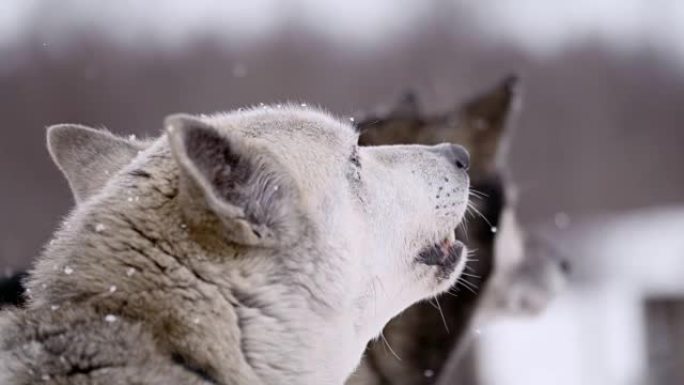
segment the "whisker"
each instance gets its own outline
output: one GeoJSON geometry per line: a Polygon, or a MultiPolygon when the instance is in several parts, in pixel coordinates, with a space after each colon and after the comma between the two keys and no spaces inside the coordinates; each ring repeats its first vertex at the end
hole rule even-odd
{"type": "Polygon", "coordinates": [[[445,317],[440,305],[437,297],[435,296],[434,298],[436,302],[440,315],[442,319],[443,324],[447,333],[449,334],[450,333],[445,317]]]}
{"type": "Polygon", "coordinates": [[[489,195],[485,193],[474,188],[470,187],[469,192],[470,190],[470,193],[476,196],[483,197],[489,197],[489,195]]]}
{"type": "MultiPolygon", "coordinates": [[[[472,294],[477,295],[477,292],[473,289],[466,285],[463,285],[463,287],[472,293],[472,294]]],[[[459,283],[461,283],[460,281],[459,283]]]]}
{"type": "Polygon", "coordinates": [[[468,199],[471,200],[484,201],[486,198],[479,194],[475,193],[473,193],[472,190],[468,196],[468,199]]]}
{"type": "Polygon", "coordinates": [[[381,331],[380,335],[386,346],[389,350],[391,353],[397,360],[402,361],[400,357],[397,354],[392,348],[389,343],[385,337],[383,332],[381,331]]]}
{"type": "Polygon", "coordinates": [[[460,292],[460,288],[458,286],[454,286],[450,288],[449,288],[447,292],[450,294],[454,295],[456,298],[460,292]]]}
{"type": "MultiPolygon", "coordinates": [[[[473,202],[472,201],[468,201],[466,205],[467,210],[472,210],[475,206],[473,202]]],[[[472,213],[468,213],[471,214],[472,216],[472,213]]]]}
{"type": "Polygon", "coordinates": [[[457,284],[461,284],[464,288],[470,291],[474,294],[477,294],[476,290],[478,289],[477,285],[462,279],[457,280],[457,284]]]}
{"type": "Polygon", "coordinates": [[[465,288],[470,291],[474,294],[476,294],[480,291],[479,290],[476,285],[474,285],[471,283],[467,284],[464,282],[460,282],[464,288],[465,288]]]}
{"type": "Polygon", "coordinates": [[[473,207],[472,206],[472,210],[482,218],[487,224],[491,229],[495,228],[489,221],[477,208],[473,207]]]}
{"type": "Polygon", "coordinates": [[[474,282],[470,282],[472,281],[467,278],[466,278],[461,275],[462,276],[459,276],[457,281],[458,283],[462,283],[469,286],[477,288],[477,284],[474,282]]]}
{"type": "MultiPolygon", "coordinates": [[[[466,241],[469,241],[468,223],[468,219],[467,215],[464,215],[461,221],[461,224],[463,227],[466,241]]],[[[468,210],[466,208],[466,214],[468,214],[468,210]]]]}

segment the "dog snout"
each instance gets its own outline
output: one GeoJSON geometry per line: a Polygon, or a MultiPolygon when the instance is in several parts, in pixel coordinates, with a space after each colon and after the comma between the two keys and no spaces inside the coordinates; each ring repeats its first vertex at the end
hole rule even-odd
{"type": "Polygon", "coordinates": [[[442,155],[449,159],[450,163],[456,166],[457,169],[464,170],[468,170],[470,163],[470,156],[467,150],[463,146],[455,144],[442,144],[437,146],[437,151],[442,155]]]}

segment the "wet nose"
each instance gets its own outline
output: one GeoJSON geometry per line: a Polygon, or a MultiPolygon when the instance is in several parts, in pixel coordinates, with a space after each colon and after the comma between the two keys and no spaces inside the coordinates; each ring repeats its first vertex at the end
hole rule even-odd
{"type": "Polygon", "coordinates": [[[470,163],[470,157],[468,152],[463,146],[454,144],[448,144],[442,148],[444,155],[459,169],[468,170],[470,163]]]}

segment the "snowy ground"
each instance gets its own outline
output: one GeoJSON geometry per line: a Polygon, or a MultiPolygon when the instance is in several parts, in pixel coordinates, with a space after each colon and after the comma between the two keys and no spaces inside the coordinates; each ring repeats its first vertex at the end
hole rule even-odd
{"type": "Polygon", "coordinates": [[[559,241],[563,247],[576,253],[574,261],[575,280],[569,289],[540,317],[532,319],[505,319],[484,328],[479,341],[479,352],[482,365],[480,371],[486,385],[540,385],[544,384],[567,385],[597,385],[602,384],[627,385],[649,383],[648,379],[654,375],[648,365],[647,328],[644,301],[653,298],[672,298],[684,301],[684,207],[664,207],[640,210],[624,214],[584,219],[573,225],[559,241]]]}

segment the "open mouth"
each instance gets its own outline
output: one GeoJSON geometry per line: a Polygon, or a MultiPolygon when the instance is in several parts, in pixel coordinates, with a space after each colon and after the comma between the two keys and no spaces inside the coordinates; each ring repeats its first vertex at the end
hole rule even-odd
{"type": "Polygon", "coordinates": [[[455,238],[455,232],[451,231],[443,240],[425,248],[418,254],[417,261],[420,263],[431,266],[438,266],[445,277],[448,277],[454,270],[463,256],[465,247],[463,243],[455,238]]]}

